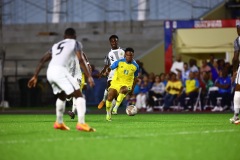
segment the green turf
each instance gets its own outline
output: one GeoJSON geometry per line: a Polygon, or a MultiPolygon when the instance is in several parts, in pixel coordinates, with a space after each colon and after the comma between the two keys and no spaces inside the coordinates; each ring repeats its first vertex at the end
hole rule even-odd
{"type": "Polygon", "coordinates": [[[53,129],[53,123],[55,119],[55,115],[0,115],[0,159],[3,160],[68,160],[76,159],[83,160],[119,160],[173,160],[240,160],[240,125],[233,125],[229,123],[229,119],[233,114],[140,114],[131,117],[124,114],[113,116],[113,121],[109,122],[105,121],[105,115],[101,114],[87,114],[86,119],[89,124],[97,129],[97,132],[93,133],[80,132],[75,129],[76,119],[71,121],[68,115],[64,116],[65,122],[71,129],[70,131],[62,131],[53,129]]]}

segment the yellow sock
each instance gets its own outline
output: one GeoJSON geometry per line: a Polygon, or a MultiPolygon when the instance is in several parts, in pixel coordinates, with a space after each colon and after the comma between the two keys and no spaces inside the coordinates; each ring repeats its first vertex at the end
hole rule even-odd
{"type": "Polygon", "coordinates": [[[119,93],[119,94],[117,98],[116,104],[114,108],[118,109],[117,108],[119,107],[123,100],[126,96],[125,94],[119,93]]]}
{"type": "Polygon", "coordinates": [[[106,101],[106,110],[108,115],[112,114],[110,113],[112,104],[113,103],[107,100],[106,101]]]}

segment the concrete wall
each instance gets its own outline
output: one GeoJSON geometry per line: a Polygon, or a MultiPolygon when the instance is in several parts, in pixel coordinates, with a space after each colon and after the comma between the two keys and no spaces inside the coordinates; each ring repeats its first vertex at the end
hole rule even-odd
{"type": "MultiPolygon", "coordinates": [[[[103,59],[110,49],[110,45],[108,39],[110,35],[115,34],[119,35],[119,46],[123,48],[129,47],[133,47],[135,50],[135,57],[137,60],[139,56],[140,57],[156,45],[163,41],[163,21],[146,21],[138,22],[129,21],[125,22],[111,22],[89,23],[71,23],[49,24],[38,24],[16,25],[3,25],[3,44],[5,48],[6,52],[6,56],[7,62],[16,60],[18,61],[17,68],[22,67],[22,74],[31,74],[31,69],[33,73],[36,63],[36,61],[41,58],[46,51],[51,48],[52,44],[62,39],[64,30],[68,27],[72,27],[76,29],[78,40],[82,41],[84,46],[84,50],[87,54],[91,63],[92,63],[99,69],[103,67],[103,59]],[[25,59],[26,61],[31,59],[36,59],[34,61],[26,63],[25,59]],[[58,35],[48,35],[48,33],[55,33],[58,35]],[[26,70],[26,73],[23,71],[26,70]]],[[[13,66],[12,62],[6,65],[7,74],[15,74],[15,68],[11,66],[13,66]]],[[[145,64],[146,67],[149,64],[145,64]]],[[[45,74],[43,71],[41,74],[45,74]]]]}

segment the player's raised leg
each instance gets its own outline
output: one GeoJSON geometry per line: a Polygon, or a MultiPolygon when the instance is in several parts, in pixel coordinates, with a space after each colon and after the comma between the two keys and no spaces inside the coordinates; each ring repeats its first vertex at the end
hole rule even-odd
{"type": "Polygon", "coordinates": [[[121,93],[120,92],[117,98],[116,103],[112,111],[113,116],[114,115],[118,115],[117,114],[118,109],[121,104],[123,100],[126,96],[125,94],[121,93]]]}
{"type": "Polygon", "coordinates": [[[105,104],[107,97],[108,93],[107,89],[105,89],[104,94],[102,101],[98,104],[98,109],[101,109],[105,104]]]}

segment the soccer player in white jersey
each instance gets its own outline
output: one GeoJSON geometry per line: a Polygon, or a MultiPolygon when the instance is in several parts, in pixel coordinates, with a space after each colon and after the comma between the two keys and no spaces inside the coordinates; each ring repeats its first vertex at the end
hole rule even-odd
{"type": "MultiPolygon", "coordinates": [[[[117,35],[111,35],[109,38],[110,46],[111,44],[111,49],[107,56],[106,56],[104,61],[105,63],[105,65],[101,72],[100,71],[99,77],[100,77],[105,73],[109,71],[109,66],[113,64],[116,61],[120,59],[123,59],[125,54],[124,50],[119,47],[118,44],[119,39],[117,35]]],[[[109,87],[113,77],[115,70],[111,70],[109,74],[108,75],[107,83],[107,87],[104,92],[103,100],[99,103],[98,108],[99,109],[101,109],[105,104],[107,98],[108,90],[109,87]]],[[[113,109],[113,114],[117,114],[117,110],[121,103],[117,101],[114,108],[113,109]]]]}
{"type": "Polygon", "coordinates": [[[238,37],[235,39],[234,44],[234,56],[232,61],[233,69],[233,77],[237,77],[235,79],[236,87],[235,85],[234,100],[234,115],[231,119],[230,117],[230,122],[234,124],[240,124],[239,116],[240,104],[240,72],[239,61],[240,43],[240,24],[236,25],[238,37]]]}
{"type": "Polygon", "coordinates": [[[94,82],[86,63],[85,59],[83,58],[82,49],[80,45],[76,40],[76,31],[72,28],[66,28],[64,36],[64,40],[61,41],[53,45],[52,49],[45,55],[43,57],[38,65],[36,70],[34,76],[29,80],[28,85],[29,88],[36,86],[38,74],[43,66],[44,62],[51,59],[51,60],[48,66],[47,73],[47,78],[53,89],[53,93],[57,95],[56,106],[56,121],[54,124],[54,129],[66,130],[70,130],[70,128],[64,124],[63,119],[63,115],[65,110],[66,98],[72,97],[76,97],[76,104],[78,115],[78,122],[76,126],[76,130],[91,132],[96,130],[85,123],[86,102],[82,95],[78,81],[71,75],[68,69],[69,66],[76,57],[78,58],[81,67],[88,78],[88,82],[91,87],[94,87],[94,82]]]}

